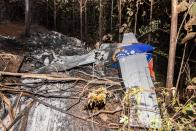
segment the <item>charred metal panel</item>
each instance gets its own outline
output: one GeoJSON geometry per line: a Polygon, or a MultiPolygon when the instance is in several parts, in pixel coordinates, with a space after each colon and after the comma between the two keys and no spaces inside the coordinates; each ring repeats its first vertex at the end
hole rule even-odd
{"type": "MultiPolygon", "coordinates": [[[[90,122],[73,117],[73,116],[62,113],[46,106],[38,103],[36,103],[30,110],[28,117],[28,122],[27,126],[26,131],[93,131],[91,130],[100,131],[111,131],[104,128],[94,125],[90,122]]],[[[76,102],[76,101],[64,98],[43,98],[42,100],[47,103],[63,110],[64,112],[68,108],[74,103],[76,102]]],[[[40,90],[43,89],[50,91],[46,94],[52,94],[49,92],[54,92],[59,90],[66,90],[66,89],[71,87],[72,85],[73,84],[62,83],[58,83],[56,84],[48,84],[41,86],[40,90]]],[[[78,104],[67,112],[76,116],[86,117],[87,116],[87,112],[82,108],[83,106],[79,104],[78,104]]],[[[65,91],[61,91],[59,96],[71,96],[71,94],[65,91]]],[[[24,80],[23,83],[36,82],[35,80],[24,80]]],[[[51,93],[55,95],[57,94],[55,93],[51,93]]]]}

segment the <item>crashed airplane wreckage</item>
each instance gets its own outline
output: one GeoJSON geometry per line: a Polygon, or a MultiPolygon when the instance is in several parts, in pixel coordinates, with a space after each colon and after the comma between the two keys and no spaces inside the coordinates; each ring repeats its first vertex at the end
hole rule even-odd
{"type": "MultiPolygon", "coordinates": [[[[136,93],[128,99],[131,107],[131,111],[129,125],[134,128],[161,128],[161,120],[151,75],[146,57],[146,52],[137,52],[131,46],[131,51],[123,47],[128,46],[134,43],[138,43],[134,35],[130,33],[124,35],[123,42],[117,47],[116,44],[102,44],[100,48],[88,51],[81,42],[77,38],[68,37],[56,32],[49,32],[47,33],[35,33],[27,40],[22,42],[28,51],[24,59],[19,72],[29,72],[27,73],[20,73],[0,72],[1,76],[16,76],[22,78],[20,90],[24,90],[24,94],[28,95],[33,101],[21,98],[22,94],[20,92],[20,97],[11,96],[12,101],[18,101],[16,105],[20,105],[20,112],[16,107],[16,112],[19,114],[17,118],[21,115],[21,110],[25,111],[26,117],[20,121],[18,120],[9,125],[8,129],[34,131],[41,130],[45,131],[58,130],[73,130],[78,131],[85,130],[104,130],[108,127],[101,126],[91,118],[100,114],[100,117],[106,124],[109,119],[112,123],[119,123],[119,116],[110,120],[112,116],[101,116],[100,111],[87,117],[83,114],[87,114],[80,101],[82,101],[85,94],[85,89],[91,84],[98,84],[97,92],[105,92],[103,103],[105,105],[107,90],[116,85],[120,86],[120,81],[123,80],[123,84],[126,89],[126,94],[131,89],[136,91],[136,93]],[[112,61],[111,60],[112,56],[116,48],[120,48],[120,51],[116,53],[116,57],[118,60],[119,69],[122,77],[122,79],[118,77],[118,71],[116,74],[110,67],[112,66],[103,67],[112,61]],[[109,75],[105,75],[109,72],[115,74],[109,75]],[[79,88],[80,93],[76,92],[79,88]],[[40,95],[40,99],[36,98],[40,95]],[[81,77],[76,77],[76,74],[81,77]],[[111,80],[107,78],[114,78],[111,80]],[[35,100],[37,103],[33,104],[35,100]],[[85,84],[81,82],[87,82],[85,84]],[[71,78],[67,76],[72,76],[71,78]],[[67,99],[69,95],[69,100],[67,99]]],[[[112,103],[109,109],[114,111],[110,112],[106,111],[109,115],[123,110],[122,109],[119,104],[112,103]]],[[[88,98],[97,91],[96,90],[87,96],[88,102],[95,105],[93,99],[88,98]]],[[[119,99],[120,94],[116,93],[112,99],[113,100],[119,99]]],[[[14,41],[14,39],[8,38],[2,38],[10,41],[14,41]]],[[[6,119],[2,122],[11,122],[6,119]]],[[[5,115],[0,118],[6,118],[5,115]]]]}
{"type": "Polygon", "coordinates": [[[132,96],[131,102],[132,106],[136,109],[130,113],[130,118],[133,118],[129,121],[131,126],[142,127],[153,128],[153,127],[157,128],[157,129],[161,127],[161,119],[155,92],[153,82],[154,79],[155,81],[155,75],[153,69],[153,64],[152,57],[153,47],[149,45],[139,43],[135,37],[135,35],[131,33],[127,33],[129,34],[124,34],[124,37],[122,43],[117,47],[121,49],[120,50],[116,55],[119,61],[121,73],[122,75],[124,85],[127,90],[134,89],[138,92],[133,98],[132,96]]]}

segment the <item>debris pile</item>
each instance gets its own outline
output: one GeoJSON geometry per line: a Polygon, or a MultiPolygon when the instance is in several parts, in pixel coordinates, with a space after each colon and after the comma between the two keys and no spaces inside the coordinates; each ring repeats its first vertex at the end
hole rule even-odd
{"type": "MultiPolygon", "coordinates": [[[[2,122],[2,127],[6,130],[12,129],[17,130],[29,130],[34,131],[41,130],[45,131],[52,130],[73,130],[77,131],[84,130],[103,130],[122,127],[124,129],[132,127],[136,128],[140,127],[145,128],[160,128],[161,124],[160,115],[152,80],[148,67],[147,58],[145,52],[147,51],[136,52],[132,45],[128,43],[130,39],[138,42],[133,33],[125,34],[124,43],[120,44],[121,51],[117,53],[118,62],[117,65],[121,72],[122,78],[120,78],[118,68],[111,68],[115,66],[111,61],[113,52],[116,47],[115,44],[102,44],[99,48],[88,51],[82,42],[76,38],[68,37],[57,32],[51,32],[37,32],[32,34],[30,38],[20,40],[21,44],[24,49],[22,56],[24,57],[23,61],[19,61],[18,67],[19,71],[13,72],[6,70],[0,71],[1,80],[0,91],[2,99],[6,106],[1,105],[3,112],[7,112],[7,114],[3,113],[1,117],[2,122]],[[122,88],[122,81],[123,83],[125,88],[122,88]],[[5,125],[6,122],[10,124],[5,125]]],[[[139,46],[146,47],[144,43],[139,46]]],[[[2,57],[3,61],[6,57],[2,57]]]]}
{"type": "Polygon", "coordinates": [[[87,53],[87,49],[86,51],[85,46],[79,39],[73,37],[69,37],[60,33],[53,31],[49,32],[36,32],[31,35],[25,42],[24,40],[24,45],[26,45],[28,49],[28,51],[35,55],[44,53],[46,51],[50,52],[53,51],[57,54],[60,55],[65,55],[69,56],[76,55],[82,55],[87,53]]]}
{"type": "Polygon", "coordinates": [[[81,41],[77,39],[72,37],[68,37],[57,32],[53,32],[45,33],[36,33],[32,34],[32,36],[25,41],[24,40],[24,45],[26,45],[26,49],[28,50],[28,55],[26,55],[26,62],[21,69],[21,71],[26,72],[24,71],[29,71],[31,70],[27,67],[34,67],[32,71],[35,73],[49,73],[53,71],[63,71],[76,67],[83,65],[94,63],[98,64],[99,65],[108,58],[108,51],[107,46],[105,46],[100,50],[92,50],[88,51],[85,47],[85,46],[81,41]]]}
{"type": "MultiPolygon", "coordinates": [[[[109,55],[111,55],[109,45],[103,45],[100,49],[96,49],[88,51],[80,40],[72,37],[68,37],[57,32],[40,32],[34,33],[28,38],[18,40],[12,39],[10,40],[20,44],[20,50],[22,47],[24,59],[18,63],[22,64],[19,68],[18,72],[13,72],[9,70],[0,70],[1,80],[1,92],[4,94],[11,106],[2,107],[3,112],[8,112],[7,114],[2,113],[1,119],[3,129],[9,129],[20,130],[24,128],[27,130],[45,130],[43,131],[52,130],[91,130],[93,123],[94,125],[94,130],[98,130],[110,128],[115,128],[119,126],[118,123],[121,111],[120,100],[123,93],[117,71],[113,71],[114,69],[108,67],[107,72],[110,72],[110,76],[105,74],[103,68],[104,64],[108,62],[109,55]],[[108,97],[108,93],[111,89],[111,97],[108,97]],[[92,109],[86,108],[86,104],[92,109]],[[113,110],[118,106],[118,110],[113,110]],[[14,112],[13,116],[9,113],[14,112]]],[[[11,55],[16,50],[9,50],[11,55]]],[[[12,49],[13,44],[8,46],[12,49]]],[[[5,68],[8,67],[5,65],[1,65],[5,68]]],[[[8,41],[6,37],[3,41],[8,41]]],[[[14,54],[18,56],[22,54],[14,54]]]]}

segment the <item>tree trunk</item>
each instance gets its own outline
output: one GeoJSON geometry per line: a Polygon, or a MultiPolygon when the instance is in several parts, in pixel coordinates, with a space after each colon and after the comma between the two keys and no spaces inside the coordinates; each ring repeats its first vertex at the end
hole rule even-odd
{"type": "Polygon", "coordinates": [[[73,28],[72,26],[73,30],[73,34],[75,34],[75,0],[73,0],[72,3],[72,7],[73,13],[72,11],[73,15],[72,13],[72,18],[73,28]]]}
{"type": "Polygon", "coordinates": [[[29,0],[25,0],[25,35],[28,36],[30,35],[30,5],[29,0]]]}
{"type": "Polygon", "coordinates": [[[154,0],[151,0],[150,13],[150,24],[152,21],[152,16],[153,8],[154,0]]]}
{"type": "MultiPolygon", "coordinates": [[[[150,20],[149,25],[150,23],[150,28],[152,31],[152,14],[153,10],[154,0],[151,0],[150,11],[150,20]]],[[[151,42],[151,33],[149,33],[148,38],[148,42],[151,42]]]]}
{"type": "Polygon", "coordinates": [[[177,39],[177,25],[178,17],[177,8],[178,0],[171,0],[172,15],[171,16],[171,23],[170,40],[169,55],[168,62],[167,75],[166,88],[170,90],[170,97],[168,98],[171,98],[171,89],[173,86],[174,69],[175,61],[176,46],[177,42],[176,37],[177,39]]]}
{"type": "Polygon", "coordinates": [[[102,21],[103,9],[102,0],[100,0],[99,4],[100,8],[99,15],[99,41],[101,44],[102,38],[102,21]]]}
{"type": "MultiPolygon", "coordinates": [[[[121,0],[117,1],[119,2],[118,5],[118,9],[119,13],[118,11],[119,15],[118,13],[119,17],[118,15],[119,23],[119,28],[120,30],[122,23],[122,19],[121,21],[122,17],[121,14],[122,16],[121,12],[122,14],[121,7],[122,1],[121,0]]],[[[119,43],[121,40],[121,34],[119,32],[119,43]]]]}
{"type": "Polygon", "coordinates": [[[138,15],[139,5],[139,1],[137,0],[136,4],[136,8],[135,19],[134,30],[134,34],[138,33],[137,32],[137,21],[138,17],[137,19],[138,15]]]}
{"type": "Polygon", "coordinates": [[[46,2],[46,23],[48,28],[49,26],[49,18],[48,13],[49,7],[48,3],[49,5],[48,0],[46,2]]]}
{"type": "Polygon", "coordinates": [[[82,0],[79,1],[80,5],[80,38],[82,42],[83,40],[83,22],[82,11],[82,7],[83,3],[82,0]]]}
{"type": "Polygon", "coordinates": [[[111,8],[110,21],[110,30],[112,33],[113,28],[112,30],[113,26],[113,10],[114,2],[115,1],[111,0],[112,4],[111,2],[111,8]]]}
{"type": "Polygon", "coordinates": [[[54,4],[53,2],[54,6],[53,15],[54,27],[55,32],[57,28],[56,19],[57,15],[56,17],[57,12],[56,7],[56,0],[53,0],[54,4]]]}
{"type": "Polygon", "coordinates": [[[88,27],[87,16],[87,0],[85,2],[84,8],[85,10],[85,40],[87,40],[88,27]]]}

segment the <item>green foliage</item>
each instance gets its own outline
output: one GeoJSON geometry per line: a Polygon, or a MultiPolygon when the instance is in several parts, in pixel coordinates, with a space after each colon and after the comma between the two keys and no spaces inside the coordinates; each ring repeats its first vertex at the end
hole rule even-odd
{"type": "Polygon", "coordinates": [[[194,2],[194,3],[190,9],[189,14],[191,17],[196,17],[196,2],[194,2]]]}
{"type": "Polygon", "coordinates": [[[173,98],[173,99],[169,105],[170,106],[166,105],[166,104],[165,100],[162,97],[167,97],[168,95],[169,94],[165,92],[167,91],[163,91],[161,94],[161,97],[159,97],[158,101],[160,106],[162,118],[162,128],[159,130],[194,130],[196,129],[194,124],[196,113],[196,105],[194,101],[195,96],[193,95],[185,104],[181,104],[177,98],[173,98]]]}
{"type": "MultiPolygon", "coordinates": [[[[196,112],[196,106],[195,99],[196,99],[195,95],[194,95],[185,102],[187,103],[182,104],[177,98],[173,98],[168,105],[167,103],[166,105],[166,99],[164,98],[168,98],[169,94],[170,93],[166,90],[162,90],[161,92],[157,92],[158,96],[158,100],[159,106],[161,112],[161,116],[162,120],[161,123],[162,127],[159,129],[160,131],[179,130],[194,130],[196,129],[194,123],[196,119],[195,120],[196,112]]],[[[140,105],[139,94],[143,92],[143,89],[141,88],[131,88],[125,92],[124,98],[122,102],[124,106],[129,107],[131,103],[131,98],[139,99],[137,100],[139,101],[135,103],[140,105]]],[[[120,118],[120,119],[119,123],[123,124],[123,130],[125,130],[128,125],[128,123],[130,120],[129,114],[123,113],[120,118]]],[[[151,130],[155,130],[157,129],[152,127],[157,125],[155,124],[160,121],[159,120],[158,118],[151,118],[151,127],[154,129],[148,129],[151,130]]]]}
{"type": "Polygon", "coordinates": [[[159,26],[161,23],[161,21],[159,20],[154,20],[150,22],[149,25],[145,26],[142,25],[140,29],[139,30],[140,34],[143,35],[151,32],[155,32],[159,27],[159,26]]]}
{"type": "Polygon", "coordinates": [[[125,93],[123,100],[123,102],[125,106],[129,106],[131,101],[131,97],[135,97],[137,105],[138,103],[139,105],[141,98],[139,94],[143,92],[143,88],[138,88],[140,87],[136,88],[129,88],[125,93]]]}
{"type": "Polygon", "coordinates": [[[124,115],[123,114],[120,118],[119,124],[120,123],[124,124],[122,125],[127,125],[129,121],[129,120],[128,116],[124,115]]]}
{"type": "Polygon", "coordinates": [[[192,77],[191,84],[196,84],[196,77],[194,77],[193,79],[192,77]]]}

